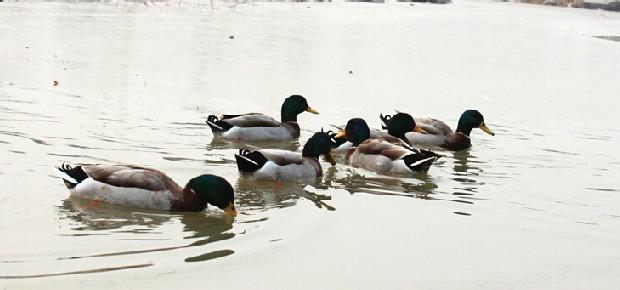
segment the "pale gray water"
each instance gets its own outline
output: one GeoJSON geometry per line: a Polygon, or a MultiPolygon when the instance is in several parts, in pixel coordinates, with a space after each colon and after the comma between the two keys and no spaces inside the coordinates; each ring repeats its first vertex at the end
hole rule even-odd
{"type": "Polygon", "coordinates": [[[616,13],[501,3],[458,2],[453,5],[336,3],[295,3],[217,4],[213,12],[208,4],[136,4],[0,3],[0,237],[0,286],[10,289],[178,288],[180,282],[193,288],[310,289],[510,289],[616,289],[620,279],[620,194],[617,115],[620,43],[612,40],[620,34],[620,15],[616,13]],[[407,178],[387,178],[347,166],[325,167],[325,180],[310,184],[254,182],[238,178],[233,156],[240,144],[211,143],[212,134],[204,122],[208,114],[257,111],[277,115],[283,98],[293,93],[304,94],[321,115],[300,115],[303,133],[299,141],[262,145],[296,149],[316,130],[358,116],[379,127],[378,114],[398,110],[443,119],[453,126],[463,109],[478,108],[497,134],[494,138],[474,130],[471,151],[449,153],[427,173],[407,178]],[[181,183],[203,172],[219,174],[235,185],[240,215],[232,224],[218,213],[172,214],[119,207],[71,199],[61,181],[53,176],[53,166],[63,162],[132,162],[162,169],[181,183]]]}

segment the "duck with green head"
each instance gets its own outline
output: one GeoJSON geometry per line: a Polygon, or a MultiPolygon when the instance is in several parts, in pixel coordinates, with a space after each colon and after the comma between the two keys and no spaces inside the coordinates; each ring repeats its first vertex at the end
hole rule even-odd
{"type": "Polygon", "coordinates": [[[86,164],[75,166],[64,164],[56,168],[72,196],[104,202],[118,205],[170,211],[191,211],[195,212],[204,210],[210,204],[221,209],[229,216],[234,217],[238,214],[234,205],[234,191],[231,185],[224,179],[218,176],[206,174],[190,179],[184,188],[180,186],[163,172],[150,168],[132,165],[86,164]]]}
{"type": "Polygon", "coordinates": [[[353,166],[362,167],[378,173],[387,174],[405,174],[417,171],[427,171],[433,163],[440,156],[430,151],[413,148],[405,144],[400,145],[389,142],[382,138],[371,138],[370,130],[366,122],[360,118],[354,118],[349,120],[344,130],[336,134],[336,138],[344,137],[354,145],[345,155],[345,159],[347,163],[353,166]]]}
{"type": "Polygon", "coordinates": [[[225,139],[255,141],[266,140],[282,140],[298,138],[300,134],[300,128],[297,122],[297,116],[303,112],[308,112],[316,114],[319,112],[309,107],[307,99],[300,95],[293,95],[285,99],[281,109],[281,119],[278,121],[271,117],[260,113],[252,113],[237,115],[223,115],[221,116],[209,115],[206,122],[209,126],[216,137],[225,139]]]}
{"type": "Polygon", "coordinates": [[[470,134],[473,128],[478,128],[490,135],[496,135],[486,126],[483,115],[478,110],[466,110],[460,117],[456,131],[453,131],[445,122],[432,118],[414,118],[410,115],[406,113],[398,113],[392,116],[388,115],[384,116],[380,115],[384,129],[387,129],[389,134],[399,138],[411,145],[416,145],[439,146],[445,149],[454,151],[466,149],[471,147],[471,141],[470,134]]]}
{"type": "Polygon", "coordinates": [[[239,171],[246,177],[261,180],[297,180],[314,179],[323,175],[321,164],[320,165],[319,158],[322,154],[331,165],[335,165],[335,162],[330,152],[334,142],[328,133],[322,131],[316,133],[308,140],[304,146],[301,154],[296,152],[276,149],[240,149],[239,154],[235,155],[236,160],[239,171]]]}

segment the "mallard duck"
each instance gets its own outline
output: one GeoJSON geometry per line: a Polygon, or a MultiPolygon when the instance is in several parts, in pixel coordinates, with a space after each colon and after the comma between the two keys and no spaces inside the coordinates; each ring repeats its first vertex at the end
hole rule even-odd
{"type": "Polygon", "coordinates": [[[238,115],[223,115],[219,117],[214,115],[209,115],[206,123],[208,124],[215,136],[226,139],[254,141],[265,140],[282,140],[298,138],[300,134],[300,128],[297,122],[297,116],[305,111],[318,115],[317,111],[308,106],[307,100],[302,95],[293,95],[285,99],[281,109],[281,121],[279,122],[273,118],[259,113],[253,113],[238,115]]]}
{"type": "Polygon", "coordinates": [[[324,155],[326,160],[335,166],[335,162],[330,153],[333,141],[328,133],[320,131],[316,133],[308,140],[304,146],[301,154],[296,152],[276,149],[261,149],[253,150],[245,149],[240,149],[239,154],[235,155],[238,169],[243,175],[254,179],[271,180],[288,180],[311,179],[322,176],[322,168],[319,161],[320,155],[324,155]]]}
{"type": "Polygon", "coordinates": [[[439,156],[431,151],[412,148],[394,144],[387,141],[381,138],[370,138],[370,130],[366,122],[359,117],[349,120],[344,130],[339,132],[335,137],[340,137],[344,136],[356,147],[350,149],[345,158],[348,164],[365,168],[380,173],[394,173],[399,174],[406,173],[410,173],[414,171],[427,171],[433,163],[439,156]]]}
{"type": "Polygon", "coordinates": [[[431,118],[414,118],[410,115],[406,113],[398,113],[392,116],[388,115],[384,116],[380,115],[382,121],[389,134],[399,138],[411,145],[424,145],[439,146],[446,149],[455,151],[470,148],[471,144],[470,134],[473,128],[478,128],[492,136],[496,135],[485,125],[483,114],[476,110],[466,110],[460,117],[457,128],[455,133],[446,123],[439,120],[431,118]]]}
{"type": "Polygon", "coordinates": [[[132,165],[81,164],[74,167],[66,164],[57,167],[66,186],[73,196],[96,200],[112,204],[162,210],[177,211],[203,211],[210,204],[218,207],[231,217],[235,217],[237,213],[234,204],[234,191],[231,185],[224,179],[214,175],[206,174],[190,179],[184,189],[162,172],[154,169],[132,165]]]}

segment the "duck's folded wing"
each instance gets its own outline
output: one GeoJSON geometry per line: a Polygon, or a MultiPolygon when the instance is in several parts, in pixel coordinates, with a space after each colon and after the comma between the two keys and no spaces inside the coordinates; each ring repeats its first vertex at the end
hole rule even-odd
{"type": "Polygon", "coordinates": [[[371,139],[364,142],[358,146],[359,153],[374,155],[382,155],[394,160],[398,159],[407,154],[408,150],[400,146],[392,144],[384,140],[380,139],[371,139]]]}
{"type": "Polygon", "coordinates": [[[388,138],[393,136],[389,135],[386,131],[383,131],[375,129],[371,129],[370,133],[370,137],[371,139],[382,138],[388,138]]]}
{"type": "Polygon", "coordinates": [[[454,132],[452,130],[445,122],[432,118],[414,118],[417,127],[419,127],[431,134],[435,134],[450,135],[454,132]]]}
{"type": "Polygon", "coordinates": [[[153,169],[136,166],[126,165],[81,165],[83,170],[86,172],[89,177],[100,182],[119,187],[129,187],[155,191],[160,191],[167,190],[176,191],[181,188],[171,179],[162,172],[153,169]]]}
{"type": "Polygon", "coordinates": [[[261,114],[255,113],[250,114],[240,115],[224,115],[224,121],[229,124],[233,126],[242,127],[280,127],[281,123],[276,120],[272,117],[261,114]]]}
{"type": "Polygon", "coordinates": [[[261,149],[260,152],[266,158],[271,161],[281,166],[292,164],[301,164],[303,161],[302,154],[295,152],[285,150],[273,149],[261,149]]]}

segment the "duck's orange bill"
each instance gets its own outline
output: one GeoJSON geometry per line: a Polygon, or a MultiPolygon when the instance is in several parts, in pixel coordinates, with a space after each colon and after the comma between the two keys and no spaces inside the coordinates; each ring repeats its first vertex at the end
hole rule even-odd
{"type": "Polygon", "coordinates": [[[309,107],[305,110],[308,112],[316,114],[318,114],[320,113],[316,110],[310,107],[309,107]]]}
{"type": "Polygon", "coordinates": [[[236,217],[238,213],[237,212],[236,210],[233,202],[231,202],[225,209],[224,207],[224,212],[231,217],[236,217]]]}
{"type": "Polygon", "coordinates": [[[347,137],[346,136],[346,134],[344,130],[342,130],[338,132],[334,137],[335,138],[347,137]]]}
{"type": "Polygon", "coordinates": [[[496,134],[484,124],[484,121],[479,127],[481,130],[490,135],[493,136],[496,134]]]}

